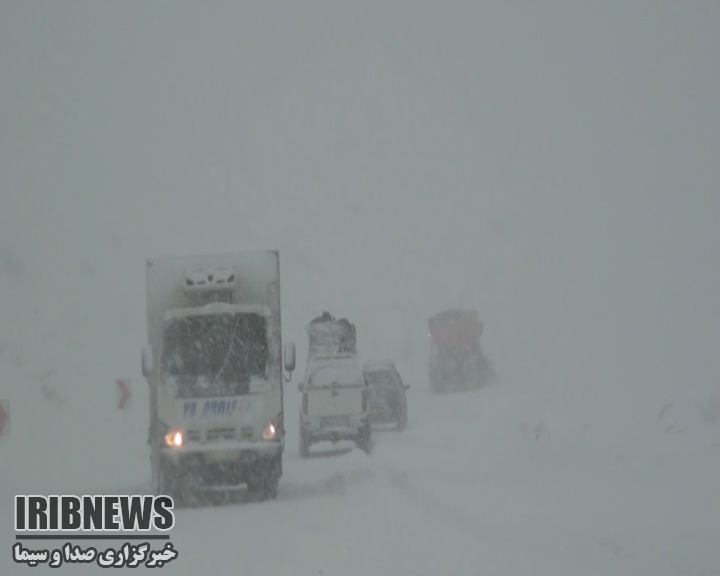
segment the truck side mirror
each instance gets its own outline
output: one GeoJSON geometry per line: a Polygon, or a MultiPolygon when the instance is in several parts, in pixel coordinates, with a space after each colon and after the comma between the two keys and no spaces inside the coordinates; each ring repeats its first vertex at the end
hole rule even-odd
{"type": "Polygon", "coordinates": [[[294,372],[296,365],[296,357],[295,346],[294,342],[287,342],[284,347],[284,367],[287,372],[294,372]]]}
{"type": "Polygon", "coordinates": [[[152,348],[149,344],[143,347],[142,352],[141,367],[144,378],[150,378],[153,371],[153,357],[152,348]]]}

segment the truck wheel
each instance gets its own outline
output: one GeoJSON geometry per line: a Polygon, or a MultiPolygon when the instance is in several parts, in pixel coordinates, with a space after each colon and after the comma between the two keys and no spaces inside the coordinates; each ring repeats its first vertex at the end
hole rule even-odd
{"type": "Polygon", "coordinates": [[[186,499],[182,489],[182,479],[177,472],[170,470],[164,465],[160,465],[158,476],[158,490],[156,495],[166,495],[172,497],[175,507],[181,508],[187,505],[186,499]]]}
{"type": "Polygon", "coordinates": [[[279,481],[279,472],[281,459],[266,466],[258,467],[251,471],[250,475],[247,479],[247,484],[248,492],[255,497],[263,501],[269,498],[275,499],[277,496],[277,489],[279,481]]]}
{"type": "Polygon", "coordinates": [[[299,453],[301,458],[305,459],[310,456],[309,449],[309,444],[303,431],[300,427],[299,434],[299,453]]]}
{"type": "Polygon", "coordinates": [[[370,454],[371,450],[372,441],[371,434],[371,428],[369,422],[360,431],[356,442],[359,448],[365,452],[366,454],[370,454]]]}
{"type": "Polygon", "coordinates": [[[275,499],[277,498],[277,493],[278,481],[270,478],[264,478],[258,481],[248,482],[247,487],[249,493],[260,500],[275,499]]]}
{"type": "Polygon", "coordinates": [[[496,377],[492,365],[484,358],[480,361],[478,369],[480,382],[480,386],[487,386],[491,384],[495,381],[496,377]]]}
{"type": "Polygon", "coordinates": [[[266,483],[264,487],[264,496],[273,500],[277,498],[277,493],[278,483],[275,479],[275,481],[271,481],[266,483]]]}
{"type": "Polygon", "coordinates": [[[247,481],[247,488],[248,494],[256,498],[261,496],[261,489],[262,485],[261,481],[257,480],[247,481]]]}

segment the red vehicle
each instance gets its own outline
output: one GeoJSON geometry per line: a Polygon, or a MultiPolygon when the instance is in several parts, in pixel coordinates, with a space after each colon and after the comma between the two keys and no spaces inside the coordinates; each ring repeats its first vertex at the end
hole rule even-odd
{"type": "Polygon", "coordinates": [[[450,309],[432,316],[428,321],[430,340],[429,374],[431,391],[438,392],[462,389],[473,389],[490,383],[494,377],[492,367],[481,349],[480,342],[483,327],[477,311],[470,310],[450,309]]]}

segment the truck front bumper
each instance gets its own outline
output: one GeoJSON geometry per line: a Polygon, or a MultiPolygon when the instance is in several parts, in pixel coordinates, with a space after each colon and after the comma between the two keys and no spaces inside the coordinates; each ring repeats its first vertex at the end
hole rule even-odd
{"type": "Polygon", "coordinates": [[[313,441],[323,441],[328,440],[332,441],[357,439],[361,432],[369,426],[369,415],[365,414],[360,416],[338,417],[323,417],[301,418],[301,427],[305,435],[313,441]]]}
{"type": "Polygon", "coordinates": [[[193,490],[228,490],[240,487],[246,483],[258,481],[262,478],[277,480],[282,476],[282,448],[280,442],[232,442],[220,446],[192,444],[176,448],[163,448],[162,458],[168,471],[189,477],[192,481],[193,490]]]}

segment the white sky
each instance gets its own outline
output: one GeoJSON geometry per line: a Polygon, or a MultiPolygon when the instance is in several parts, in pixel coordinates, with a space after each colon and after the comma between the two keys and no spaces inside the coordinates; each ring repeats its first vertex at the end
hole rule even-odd
{"type": "MultiPolygon", "coordinates": [[[[621,388],[711,390],[720,383],[720,33],[720,4],[711,1],[574,3],[454,2],[73,2],[0,2],[0,279],[42,281],[44,304],[102,320],[77,337],[95,343],[123,317],[141,340],[144,334],[144,258],[150,255],[278,247],[284,255],[283,314],[297,327],[326,307],[357,319],[360,338],[383,329],[388,302],[402,302],[413,315],[412,334],[421,342],[426,317],[446,305],[478,307],[486,323],[485,344],[505,374],[574,386],[605,386],[610,378],[621,388]]],[[[138,364],[135,340],[116,367],[138,364]]]]}

